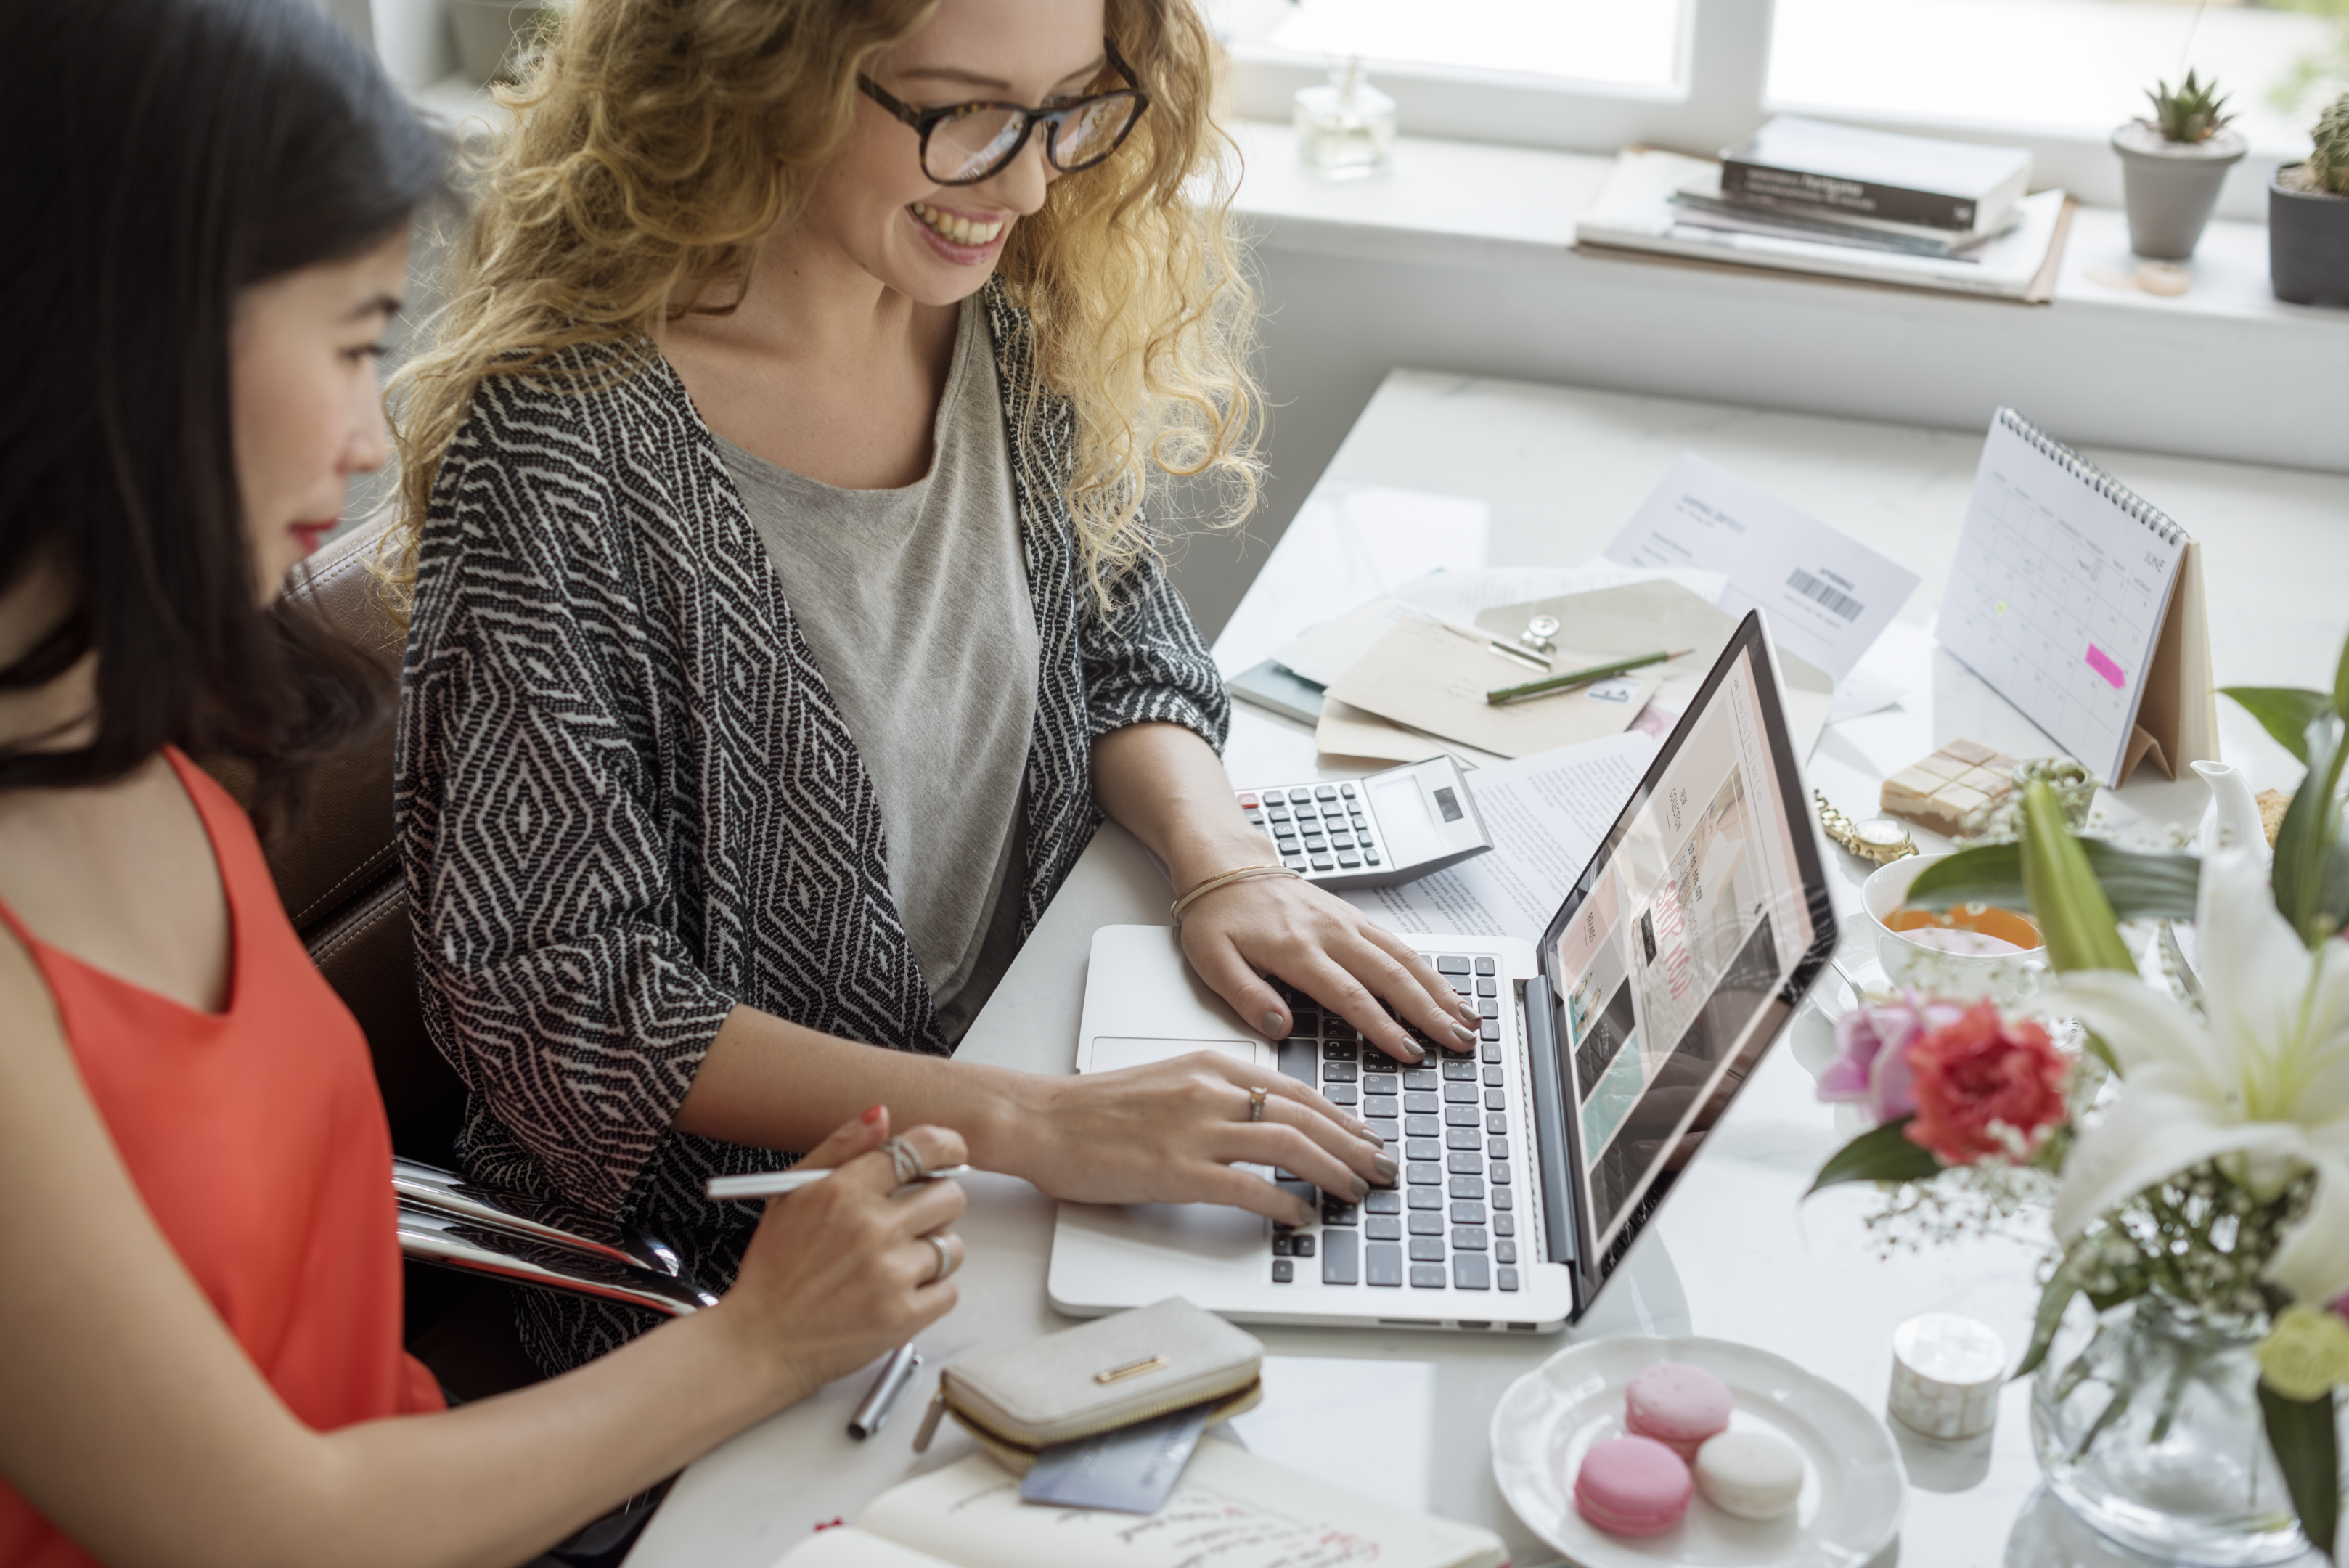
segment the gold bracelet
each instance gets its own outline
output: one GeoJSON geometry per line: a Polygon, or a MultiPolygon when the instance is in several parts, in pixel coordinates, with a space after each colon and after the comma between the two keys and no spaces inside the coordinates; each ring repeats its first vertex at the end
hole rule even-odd
{"type": "Polygon", "coordinates": [[[1171,921],[1179,928],[1185,909],[1201,897],[1225,887],[1243,880],[1273,876],[1295,877],[1301,874],[1288,866],[1278,864],[1247,866],[1201,882],[1175,899],[1170,909],[1171,921]]]}

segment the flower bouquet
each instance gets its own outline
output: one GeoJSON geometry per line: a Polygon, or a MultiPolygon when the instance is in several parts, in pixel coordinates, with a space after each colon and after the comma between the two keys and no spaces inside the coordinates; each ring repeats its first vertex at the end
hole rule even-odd
{"type": "Polygon", "coordinates": [[[1826,1162],[1814,1188],[1855,1180],[1972,1194],[2011,1211],[2019,1196],[2048,1198],[2056,1244],[2020,1376],[2037,1372],[2033,1427],[2052,1485],[2102,1529],[2162,1554],[2244,1564],[2294,1554],[2305,1541],[2331,1552],[2341,1509],[2335,1396],[2349,1376],[2349,843],[2343,842],[2340,790],[2349,716],[2349,648],[2344,648],[2332,692],[2237,688],[2227,691],[2308,765],[2278,831],[2271,871],[2258,849],[2148,856],[2075,836],[2044,781],[2024,785],[2019,841],[1963,850],[1919,876],[1909,903],[1930,909],[1987,903],[2031,912],[2058,979],[2014,1016],[1914,995],[1865,1002],[1837,1020],[1838,1056],[1820,1076],[1821,1097],[1857,1105],[1876,1124],[1826,1162]],[[2251,1436],[2230,1456],[2215,1438],[2188,1473],[2155,1478],[2169,1495],[2216,1488],[2215,1472],[2234,1464],[2234,1547],[2173,1542],[2143,1524],[2145,1490],[2107,1518],[2092,1482],[2070,1474],[2095,1448],[2133,1433],[2133,1484],[2151,1487],[2152,1452],[2178,1450],[2180,1423],[2220,1424],[2237,1409],[2251,1436]],[[2076,1355],[2050,1361],[2075,1299],[2096,1312],[2095,1334],[2076,1355]],[[2191,919],[2197,953],[2189,963],[2171,926],[2191,919]],[[2259,1477],[2286,1494],[2268,1506],[2259,1477]]]}

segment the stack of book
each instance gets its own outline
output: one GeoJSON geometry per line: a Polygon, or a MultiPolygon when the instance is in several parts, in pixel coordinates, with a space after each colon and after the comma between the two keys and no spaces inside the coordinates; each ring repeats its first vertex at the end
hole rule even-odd
{"type": "Polygon", "coordinates": [[[2066,207],[2060,191],[2026,195],[2033,162],[2028,151],[1870,131],[1781,115],[1713,161],[1640,150],[1626,151],[1599,203],[1578,224],[1578,243],[2019,298],[2045,297],[2066,207]]]}

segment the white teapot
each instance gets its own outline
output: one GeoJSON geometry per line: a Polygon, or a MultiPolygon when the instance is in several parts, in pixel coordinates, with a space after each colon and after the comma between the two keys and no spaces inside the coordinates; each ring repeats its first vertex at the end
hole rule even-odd
{"type": "Polygon", "coordinates": [[[2213,797],[2201,821],[2198,837],[2199,852],[2206,859],[2220,851],[2238,848],[2256,851],[2264,860],[2271,855],[2259,806],[2241,770],[2224,762],[2197,761],[2190,765],[2210,786],[2213,797]]]}

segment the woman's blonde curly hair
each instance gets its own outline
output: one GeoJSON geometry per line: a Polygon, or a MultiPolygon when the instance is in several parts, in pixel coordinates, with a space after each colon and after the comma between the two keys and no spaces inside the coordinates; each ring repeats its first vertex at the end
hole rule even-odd
{"type": "MultiPolygon", "coordinates": [[[[379,566],[398,608],[411,596],[419,539],[438,470],[485,375],[554,373],[549,357],[581,345],[641,343],[665,317],[733,308],[761,239],[802,211],[817,171],[845,142],[855,109],[857,73],[928,21],[938,0],[575,0],[524,86],[500,95],[517,118],[483,170],[476,208],[452,249],[435,338],[392,382],[403,514],[379,566]]],[[[1211,117],[1214,45],[1191,0],[1105,0],[1107,33],[1152,105],[1108,163],[1052,183],[1042,209],[1015,224],[996,272],[1035,324],[1035,399],[1056,394],[1073,409],[1077,451],[1065,493],[1092,587],[1105,604],[1119,576],[1156,545],[1141,514],[1151,471],[1214,481],[1223,523],[1241,520],[1256,504],[1261,400],[1250,369],[1256,303],[1227,223],[1237,150],[1211,117]]]]}

